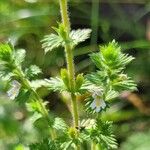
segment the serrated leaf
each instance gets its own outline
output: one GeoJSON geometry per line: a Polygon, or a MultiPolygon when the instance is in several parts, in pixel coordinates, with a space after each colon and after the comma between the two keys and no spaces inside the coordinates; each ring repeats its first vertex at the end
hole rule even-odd
{"type": "Polygon", "coordinates": [[[10,81],[13,76],[16,76],[14,74],[10,72],[10,70],[5,68],[4,71],[0,65],[1,70],[0,71],[0,78],[4,81],[10,81]]]}
{"type": "Polygon", "coordinates": [[[35,90],[41,87],[49,87],[49,85],[47,81],[43,79],[43,80],[38,79],[36,80],[32,80],[30,83],[31,87],[35,89],[35,90]]]}
{"type": "Polygon", "coordinates": [[[111,90],[109,90],[106,95],[106,101],[112,100],[113,99],[119,96],[119,93],[115,91],[111,90]]]}
{"type": "Polygon", "coordinates": [[[75,85],[76,91],[80,91],[80,89],[83,83],[84,83],[84,79],[83,74],[78,74],[76,78],[76,87],[75,85]]]}
{"type": "Polygon", "coordinates": [[[22,62],[23,62],[25,58],[26,52],[24,49],[18,49],[18,50],[14,52],[14,57],[16,65],[19,65],[20,66],[22,62]]]}
{"type": "Polygon", "coordinates": [[[69,78],[67,69],[61,69],[61,79],[63,80],[64,84],[68,90],[70,90],[69,83],[69,78]]]}
{"type": "Polygon", "coordinates": [[[31,95],[31,92],[25,89],[21,88],[19,93],[17,97],[15,99],[19,104],[23,104],[29,100],[31,95]]]}
{"type": "MultiPolygon", "coordinates": [[[[32,102],[28,102],[27,101],[26,106],[28,110],[28,111],[33,112],[40,112],[41,113],[43,111],[40,104],[36,101],[30,101],[32,102]]],[[[46,106],[47,104],[47,102],[43,102],[43,104],[41,105],[46,106]]],[[[32,96],[32,98],[33,98],[33,97],[32,96]]]]}
{"type": "Polygon", "coordinates": [[[91,56],[90,57],[92,61],[96,66],[98,68],[101,70],[104,70],[104,66],[103,68],[104,64],[101,57],[100,53],[93,53],[89,55],[91,56]]]}
{"type": "Polygon", "coordinates": [[[42,44],[42,48],[46,49],[45,50],[45,53],[47,53],[47,52],[59,47],[62,46],[64,47],[65,43],[69,43],[73,46],[75,46],[79,43],[84,41],[89,38],[91,31],[91,29],[84,29],[72,30],[69,35],[69,37],[67,34],[65,30],[66,30],[64,26],[61,24],[60,23],[58,28],[54,28],[57,33],[57,35],[55,34],[46,35],[43,40],[40,41],[44,44],[42,44]]]}
{"type": "Polygon", "coordinates": [[[99,72],[97,72],[95,73],[87,74],[86,77],[88,80],[89,81],[93,84],[97,85],[98,86],[103,86],[105,79],[106,81],[106,75],[102,72],[97,73],[99,72]]]}
{"type": "Polygon", "coordinates": [[[90,56],[95,65],[101,70],[111,70],[116,71],[116,70],[120,71],[124,69],[126,65],[130,63],[134,58],[133,57],[128,55],[129,54],[124,54],[121,52],[121,48],[118,44],[118,43],[113,40],[112,42],[111,42],[107,45],[101,46],[100,48],[100,52],[98,53],[91,54],[90,56]]]}
{"type": "Polygon", "coordinates": [[[83,42],[90,37],[91,29],[79,29],[75,30],[72,30],[70,34],[70,38],[71,38],[74,44],[73,43],[74,46],[81,42],[83,42]]]}
{"type": "Polygon", "coordinates": [[[30,150],[61,150],[58,145],[57,143],[58,142],[53,140],[47,139],[42,139],[44,140],[38,143],[32,144],[30,146],[30,150]]]}
{"type": "Polygon", "coordinates": [[[49,52],[47,51],[52,51],[54,49],[60,47],[58,46],[63,46],[64,44],[63,39],[59,36],[55,34],[49,34],[51,35],[46,35],[42,41],[40,41],[44,44],[42,44],[42,48],[46,49],[45,50],[45,53],[49,52]]]}
{"type": "Polygon", "coordinates": [[[37,66],[35,65],[31,65],[30,67],[25,70],[25,74],[29,79],[33,78],[42,73],[41,69],[37,66]]]}
{"type": "Polygon", "coordinates": [[[33,112],[35,113],[29,118],[33,125],[38,119],[42,118],[42,114],[37,112],[33,112]]]}
{"type": "Polygon", "coordinates": [[[132,80],[128,77],[127,79],[119,81],[116,81],[116,80],[112,82],[112,85],[114,89],[119,91],[128,90],[132,91],[137,90],[137,86],[133,80],[132,80]]]}
{"type": "Polygon", "coordinates": [[[71,147],[72,141],[67,141],[69,142],[64,142],[61,146],[61,147],[63,150],[67,150],[71,147]]]}
{"type": "Polygon", "coordinates": [[[117,147],[117,143],[115,137],[112,132],[112,122],[108,121],[102,121],[99,119],[97,119],[95,128],[91,129],[89,132],[91,139],[97,143],[100,144],[103,149],[116,149],[117,147]]]}
{"type": "Polygon", "coordinates": [[[12,48],[10,45],[11,44],[5,43],[0,43],[0,60],[2,61],[6,61],[6,62],[11,60],[12,54],[13,49],[12,48]]]}
{"type": "Polygon", "coordinates": [[[68,127],[62,118],[57,118],[59,117],[55,118],[54,122],[53,127],[54,128],[59,131],[59,130],[64,131],[66,131],[68,127]]]}
{"type": "Polygon", "coordinates": [[[48,89],[53,91],[57,91],[62,92],[63,91],[67,91],[66,86],[65,86],[63,81],[61,81],[63,80],[57,77],[53,78],[47,79],[44,80],[46,81],[48,85],[48,89]]]}

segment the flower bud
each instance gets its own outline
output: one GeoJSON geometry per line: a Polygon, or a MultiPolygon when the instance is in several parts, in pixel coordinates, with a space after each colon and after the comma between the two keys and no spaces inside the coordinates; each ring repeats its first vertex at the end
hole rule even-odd
{"type": "Polygon", "coordinates": [[[69,78],[68,73],[66,69],[61,69],[61,77],[66,87],[69,89],[69,78]]]}
{"type": "Polygon", "coordinates": [[[75,139],[76,137],[77,132],[75,128],[72,127],[68,129],[70,130],[68,131],[69,135],[72,139],[75,139]]]}
{"type": "Polygon", "coordinates": [[[78,91],[81,87],[84,81],[84,79],[83,74],[78,74],[76,78],[76,91],[78,91]]]}

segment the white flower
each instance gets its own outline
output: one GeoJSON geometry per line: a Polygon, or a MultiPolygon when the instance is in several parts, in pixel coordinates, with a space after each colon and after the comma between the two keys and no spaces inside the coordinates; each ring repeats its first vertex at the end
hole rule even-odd
{"type": "Polygon", "coordinates": [[[106,107],[106,103],[105,102],[102,98],[102,93],[100,89],[96,90],[95,90],[92,95],[92,96],[94,99],[92,103],[90,105],[91,108],[93,109],[97,112],[99,112],[106,107]]]}
{"type": "Polygon", "coordinates": [[[95,100],[96,99],[98,95],[100,97],[102,94],[102,90],[98,88],[94,88],[90,91],[94,91],[92,92],[92,96],[95,100]]]}
{"type": "Polygon", "coordinates": [[[20,88],[21,88],[21,85],[18,81],[14,80],[13,82],[12,80],[11,87],[9,90],[8,92],[7,90],[7,94],[10,99],[13,100],[18,96],[20,88]]]}

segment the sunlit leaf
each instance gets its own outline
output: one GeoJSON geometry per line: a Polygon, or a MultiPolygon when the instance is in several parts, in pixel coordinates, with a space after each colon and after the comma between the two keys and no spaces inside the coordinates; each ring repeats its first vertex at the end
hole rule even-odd
{"type": "Polygon", "coordinates": [[[83,42],[90,37],[91,29],[79,29],[77,30],[72,30],[70,34],[70,38],[71,38],[73,43],[75,44],[73,45],[78,45],[76,44],[83,42]]]}

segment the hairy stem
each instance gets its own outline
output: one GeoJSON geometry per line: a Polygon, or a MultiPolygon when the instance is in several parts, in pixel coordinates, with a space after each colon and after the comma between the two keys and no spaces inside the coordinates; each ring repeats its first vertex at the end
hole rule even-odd
{"type": "MultiPolygon", "coordinates": [[[[75,75],[74,62],[73,51],[71,47],[70,43],[66,43],[65,46],[65,50],[67,66],[69,77],[69,82],[71,91],[74,91],[75,87],[75,75]]],[[[60,4],[61,13],[62,21],[63,24],[66,29],[66,31],[69,37],[70,29],[70,23],[68,14],[67,9],[67,0],[59,0],[60,4]]],[[[72,106],[72,110],[73,108],[72,112],[74,124],[74,127],[78,127],[78,121],[79,119],[78,114],[78,110],[76,97],[74,92],[71,93],[72,106]]]]}
{"type": "MultiPolygon", "coordinates": [[[[69,78],[69,82],[70,88],[72,92],[71,93],[72,109],[72,113],[74,125],[75,128],[79,126],[79,125],[78,121],[79,123],[78,109],[76,96],[74,92],[75,90],[75,71],[74,62],[73,49],[71,47],[70,43],[66,43],[65,46],[65,51],[66,57],[67,67],[69,78]]],[[[66,29],[66,31],[69,38],[70,28],[70,23],[68,14],[67,9],[67,0],[59,0],[61,12],[62,22],[64,26],[66,29]]],[[[76,145],[76,150],[80,150],[80,145],[76,145]]]]}
{"type": "Polygon", "coordinates": [[[91,146],[91,150],[96,150],[96,143],[93,141],[92,140],[91,146]]]}
{"type": "MultiPolygon", "coordinates": [[[[45,119],[46,117],[47,122],[51,125],[51,117],[50,119],[48,111],[43,103],[43,101],[38,94],[30,85],[30,81],[24,77],[24,74],[21,69],[16,67],[16,69],[21,80],[23,84],[28,90],[32,91],[32,92],[36,98],[35,100],[40,106],[41,110],[41,114],[42,114],[45,119]]],[[[56,138],[56,135],[54,130],[52,129],[50,129],[51,138],[54,139],[56,138]]]]}
{"type": "Polygon", "coordinates": [[[70,23],[68,15],[68,9],[67,4],[67,0],[59,0],[61,13],[62,21],[67,30],[67,32],[70,32],[70,23]]]}

